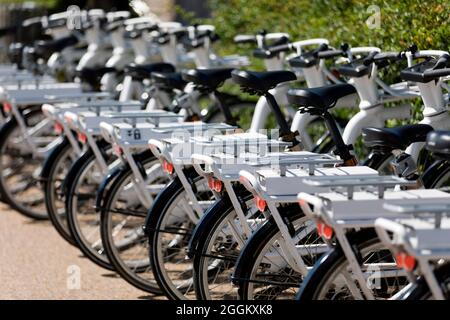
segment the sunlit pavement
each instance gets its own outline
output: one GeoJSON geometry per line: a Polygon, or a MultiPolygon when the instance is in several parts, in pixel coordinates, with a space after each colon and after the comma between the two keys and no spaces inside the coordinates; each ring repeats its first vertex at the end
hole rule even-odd
{"type": "Polygon", "coordinates": [[[97,266],[81,255],[79,250],[65,242],[53,228],[50,222],[36,222],[20,215],[4,204],[0,202],[0,299],[162,299],[134,288],[114,273],[97,266]]]}

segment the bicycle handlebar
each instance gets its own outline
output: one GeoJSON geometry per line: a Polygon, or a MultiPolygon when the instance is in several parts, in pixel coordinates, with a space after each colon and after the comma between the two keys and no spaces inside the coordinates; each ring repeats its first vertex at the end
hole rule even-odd
{"type": "Polygon", "coordinates": [[[239,44],[251,43],[255,43],[257,42],[256,38],[257,37],[253,35],[249,35],[239,34],[240,35],[236,35],[233,39],[234,43],[239,44]]]}
{"type": "Polygon", "coordinates": [[[334,49],[336,50],[329,50],[318,52],[316,56],[321,59],[327,59],[343,55],[344,53],[344,51],[342,50],[338,50],[334,49]]]}
{"type": "Polygon", "coordinates": [[[436,62],[432,69],[432,70],[443,69],[449,64],[450,59],[450,55],[448,54],[443,54],[436,62]]]}

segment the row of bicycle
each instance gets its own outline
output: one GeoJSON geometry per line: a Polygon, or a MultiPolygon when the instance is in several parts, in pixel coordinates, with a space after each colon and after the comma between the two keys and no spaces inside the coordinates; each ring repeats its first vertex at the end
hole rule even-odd
{"type": "Polygon", "coordinates": [[[91,41],[93,34],[102,36],[102,43],[108,43],[107,34],[125,47],[152,48],[144,55],[133,49],[134,63],[123,67],[81,63],[93,55],[95,40],[85,48],[80,60],[63,64],[74,66],[76,82],[57,83],[44,66],[74,49],[75,43],[55,46],[75,31],[67,29],[66,13],[36,19],[55,39],[11,47],[19,67],[29,67],[22,71],[11,65],[0,69],[4,122],[0,131],[1,199],[21,213],[39,219],[49,217],[59,234],[96,264],[115,271],[135,287],[153,293],[162,293],[172,299],[343,299],[405,299],[448,298],[449,263],[449,194],[445,192],[450,177],[450,131],[450,121],[448,112],[450,63],[446,50],[419,50],[414,46],[398,52],[385,52],[375,47],[332,47],[326,39],[310,39],[292,42],[287,34],[262,32],[255,35],[236,35],[235,42],[255,44],[253,55],[264,60],[267,72],[234,69],[248,62],[243,56],[219,57],[211,51],[210,43],[217,38],[213,26],[182,26],[176,23],[162,23],[150,18],[129,19],[127,14],[95,12],[82,12],[84,30],[75,30],[78,41],[91,41]],[[410,119],[413,102],[421,99],[423,106],[421,123],[384,129],[386,119],[410,119]],[[244,92],[258,97],[257,103],[223,91],[224,82],[238,84],[244,92]],[[381,79],[382,71],[401,69],[399,83],[387,83],[381,79]],[[358,159],[352,147],[363,135],[366,155],[358,159]],[[333,111],[346,107],[357,109],[348,120],[333,111]],[[249,114],[253,116],[247,133],[237,126],[249,114]],[[86,92],[86,78],[103,92],[86,92]],[[98,75],[111,80],[114,86],[98,85],[98,75]],[[187,61],[195,61],[197,69],[183,69],[187,61]],[[275,119],[277,130],[269,130],[270,119],[275,119]]]}

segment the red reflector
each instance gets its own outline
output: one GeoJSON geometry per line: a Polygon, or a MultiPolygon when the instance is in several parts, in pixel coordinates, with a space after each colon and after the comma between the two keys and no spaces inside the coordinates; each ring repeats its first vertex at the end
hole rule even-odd
{"type": "Polygon", "coordinates": [[[396,260],[397,266],[404,269],[409,272],[412,272],[416,267],[417,263],[416,258],[403,252],[401,252],[396,255],[396,260]]]}
{"type": "Polygon", "coordinates": [[[163,162],[163,168],[164,172],[169,173],[167,174],[172,174],[174,170],[174,165],[169,162],[165,160],[163,162]]]}
{"type": "Polygon", "coordinates": [[[223,183],[219,180],[212,177],[208,177],[207,181],[208,183],[208,187],[212,190],[217,192],[221,192],[223,188],[223,183]]]}
{"type": "Polygon", "coordinates": [[[11,112],[12,108],[12,105],[10,103],[6,102],[3,103],[3,108],[4,112],[8,113],[11,112]]]}
{"type": "Polygon", "coordinates": [[[219,180],[215,180],[214,182],[214,186],[213,190],[217,191],[215,192],[220,192],[222,191],[223,183],[219,180]]]}
{"type": "Polygon", "coordinates": [[[123,150],[120,146],[116,145],[114,145],[113,148],[114,152],[117,156],[121,156],[123,154],[123,150]]]}
{"type": "Polygon", "coordinates": [[[259,211],[264,212],[267,204],[265,200],[257,196],[256,195],[254,199],[255,201],[256,207],[257,207],[259,211]]]}
{"type": "Polygon", "coordinates": [[[56,134],[62,134],[63,132],[63,127],[59,122],[55,122],[54,126],[54,130],[56,134]]]}
{"type": "Polygon", "coordinates": [[[317,229],[318,235],[326,239],[326,240],[330,240],[333,236],[333,229],[329,226],[321,221],[318,221],[317,224],[317,229]]]}
{"type": "Polygon", "coordinates": [[[87,136],[85,134],[78,132],[77,135],[78,141],[79,141],[84,144],[88,143],[87,142],[87,136]]]}
{"type": "Polygon", "coordinates": [[[208,182],[208,186],[212,191],[214,188],[214,178],[212,177],[208,177],[207,182],[208,182]]]}

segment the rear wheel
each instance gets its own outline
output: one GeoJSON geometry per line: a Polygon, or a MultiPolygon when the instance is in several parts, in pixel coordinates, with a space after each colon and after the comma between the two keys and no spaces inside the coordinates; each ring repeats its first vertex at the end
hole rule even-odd
{"type": "Polygon", "coordinates": [[[66,241],[73,245],[76,245],[68,227],[64,196],[62,188],[62,184],[72,164],[75,160],[76,156],[70,143],[65,139],[52,153],[46,161],[50,161],[51,166],[47,176],[44,180],[43,184],[43,188],[45,192],[45,203],[50,220],[57,231],[66,241]]]}
{"type": "MultiPolygon", "coordinates": [[[[243,245],[247,241],[246,237],[242,232],[242,228],[236,212],[229,198],[226,195],[210,207],[197,226],[191,239],[190,253],[194,255],[193,259],[194,269],[194,284],[197,299],[204,300],[234,300],[238,299],[237,287],[233,286],[231,281],[235,266],[242,249],[243,245]],[[236,231],[239,235],[239,239],[236,238],[236,231]]],[[[265,221],[263,214],[259,212],[254,203],[252,194],[243,188],[239,189],[235,188],[236,196],[240,200],[250,228],[254,231],[265,221]]]]}
{"type": "MultiPolygon", "coordinates": [[[[9,204],[15,210],[28,217],[39,220],[48,218],[48,216],[44,201],[44,193],[40,183],[40,172],[42,168],[43,158],[34,154],[28,142],[25,138],[20,127],[15,118],[10,118],[2,127],[0,131],[0,193],[2,200],[9,204]]],[[[52,133],[51,123],[44,116],[40,110],[23,110],[23,116],[29,136],[39,153],[45,154],[58,141],[54,141],[57,137],[52,133]]]]}
{"type": "MultiPolygon", "coordinates": [[[[305,281],[299,296],[299,300],[355,300],[364,299],[363,293],[359,284],[351,274],[352,272],[349,263],[340,246],[336,246],[325,255],[314,267],[309,273],[305,281]]],[[[352,247],[356,249],[361,262],[359,266],[367,279],[366,284],[372,293],[375,299],[387,299],[391,297],[409,283],[404,272],[397,267],[394,259],[390,251],[386,249],[373,232],[369,232],[365,229],[363,236],[358,240],[352,242],[352,247]]]]}
{"type": "MultiPolygon", "coordinates": [[[[86,257],[98,265],[110,270],[114,270],[107,257],[104,250],[100,234],[100,213],[95,208],[96,194],[99,186],[104,176],[96,160],[94,153],[89,149],[73,164],[65,180],[66,188],[66,211],[69,229],[77,245],[86,257]]],[[[100,144],[100,148],[107,163],[111,167],[116,158],[112,153],[112,149],[110,145],[100,144]]]]}
{"type": "MultiPolygon", "coordinates": [[[[249,240],[241,254],[236,269],[234,281],[239,287],[240,298],[244,300],[261,300],[294,299],[303,280],[304,276],[292,266],[293,262],[285,251],[285,240],[274,220],[270,218],[249,240]]],[[[295,205],[288,206],[279,208],[280,212],[291,225],[294,231],[293,238],[302,260],[307,267],[311,267],[328,248],[315,231],[315,224],[303,215],[299,207],[295,205]]]]}
{"type": "MultiPolygon", "coordinates": [[[[193,268],[192,261],[186,259],[188,244],[199,215],[194,210],[191,199],[187,194],[179,178],[175,178],[157,197],[149,213],[146,229],[149,235],[151,264],[156,279],[160,287],[166,296],[171,299],[195,299],[193,280],[193,268]]],[[[187,169],[185,175],[193,188],[198,202],[204,211],[214,202],[212,193],[207,186],[207,182],[192,169],[187,169]]]]}
{"type": "MultiPolygon", "coordinates": [[[[422,276],[417,282],[413,284],[409,292],[404,298],[406,300],[432,300],[433,296],[425,279],[422,276]]],[[[443,291],[445,299],[450,300],[450,263],[446,263],[436,268],[434,272],[435,276],[443,291]]]]}
{"type": "MultiPolygon", "coordinates": [[[[151,269],[148,252],[148,240],[143,230],[143,226],[147,215],[148,208],[144,207],[138,197],[134,195],[133,179],[134,175],[130,168],[126,167],[113,183],[109,190],[105,200],[105,204],[101,214],[101,234],[102,242],[109,260],[112,264],[117,272],[127,281],[139,289],[152,293],[161,293],[151,269]]],[[[159,191],[163,188],[168,181],[168,178],[161,168],[160,162],[153,156],[145,158],[141,163],[146,173],[145,179],[147,185],[151,186],[151,193],[154,199],[159,191]]]]}

